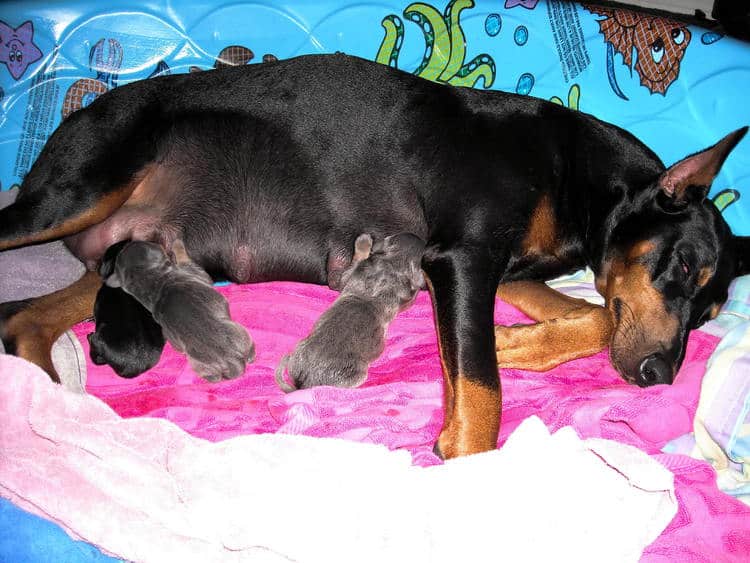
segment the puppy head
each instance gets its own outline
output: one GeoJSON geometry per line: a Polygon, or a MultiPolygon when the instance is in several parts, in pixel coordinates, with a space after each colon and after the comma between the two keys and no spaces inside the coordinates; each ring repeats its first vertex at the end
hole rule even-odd
{"type": "Polygon", "coordinates": [[[384,259],[392,264],[398,278],[399,298],[402,309],[409,305],[415,297],[417,292],[423,288],[425,283],[421,265],[421,261],[427,244],[421,238],[411,233],[401,233],[389,236],[375,244],[372,252],[376,254],[382,253],[384,259]]]}
{"type": "Polygon", "coordinates": [[[141,241],[130,241],[120,248],[116,256],[114,269],[109,276],[105,278],[105,283],[111,287],[122,287],[126,289],[143,286],[144,291],[150,285],[161,278],[166,271],[174,267],[164,250],[160,245],[154,243],[141,241]]]}

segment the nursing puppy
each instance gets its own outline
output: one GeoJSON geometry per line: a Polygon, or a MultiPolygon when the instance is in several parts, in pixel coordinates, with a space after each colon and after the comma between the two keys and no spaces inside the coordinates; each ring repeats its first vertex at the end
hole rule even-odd
{"type": "MultiPolygon", "coordinates": [[[[88,335],[91,359],[96,365],[109,364],[120,377],[132,378],[153,367],[160,358],[165,342],[161,326],[155,321],[151,313],[133,297],[120,288],[113,288],[104,284],[97,293],[94,309],[95,331],[88,335]]],[[[117,256],[128,241],[122,241],[109,247],[105,253],[99,271],[104,279],[112,274],[117,256]]]]}
{"type": "Polygon", "coordinates": [[[384,349],[387,326],[398,312],[411,304],[424,281],[420,266],[426,243],[414,234],[403,233],[387,237],[374,244],[370,235],[362,234],[356,240],[352,264],[342,275],[341,281],[343,288],[339,297],[317,322],[310,335],[299,343],[293,353],[282,358],[275,374],[277,383],[286,392],[323,385],[342,387],[356,387],[366,380],[369,363],[378,357],[384,349]],[[287,369],[291,385],[283,379],[287,369]]]}
{"type": "Polygon", "coordinates": [[[176,349],[186,354],[192,367],[200,376],[209,381],[234,378],[244,372],[246,364],[254,359],[254,346],[246,330],[239,324],[231,320],[226,300],[213,289],[211,279],[206,272],[191,261],[182,242],[178,240],[172,247],[174,261],[169,258],[161,246],[147,242],[129,242],[121,250],[116,259],[112,273],[104,279],[108,287],[120,287],[144,306],[161,326],[164,335],[176,349]]]}

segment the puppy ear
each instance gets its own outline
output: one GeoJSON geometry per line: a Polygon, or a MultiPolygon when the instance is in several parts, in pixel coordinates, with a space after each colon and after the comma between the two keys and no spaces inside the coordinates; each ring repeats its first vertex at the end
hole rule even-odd
{"type": "Polygon", "coordinates": [[[122,240],[108,247],[105,252],[98,270],[99,274],[105,279],[111,275],[114,271],[117,257],[126,245],[130,244],[130,240],[122,240]]]}
{"type": "Polygon", "coordinates": [[[355,249],[353,257],[353,262],[357,262],[365,260],[369,257],[373,246],[373,241],[371,235],[367,234],[360,234],[355,241],[355,249]]]}
{"type": "Polygon", "coordinates": [[[120,277],[118,274],[113,272],[110,276],[104,277],[104,283],[108,286],[112,288],[118,288],[122,285],[120,277]]]}
{"type": "Polygon", "coordinates": [[[192,263],[192,261],[189,256],[182,240],[177,238],[172,245],[171,250],[171,254],[174,258],[174,262],[178,265],[182,265],[192,263]]]}
{"type": "Polygon", "coordinates": [[[750,273],[750,237],[744,236],[732,236],[732,244],[736,262],[736,276],[741,276],[750,273]]]}
{"type": "Polygon", "coordinates": [[[410,279],[412,292],[418,292],[424,287],[425,283],[424,275],[422,269],[418,263],[413,265],[411,280],[410,279]]]}
{"type": "Polygon", "coordinates": [[[746,134],[748,130],[747,125],[731,133],[711,147],[687,157],[673,165],[662,174],[657,182],[663,193],[677,203],[684,203],[705,198],[714,179],[728,155],[746,134]]]}

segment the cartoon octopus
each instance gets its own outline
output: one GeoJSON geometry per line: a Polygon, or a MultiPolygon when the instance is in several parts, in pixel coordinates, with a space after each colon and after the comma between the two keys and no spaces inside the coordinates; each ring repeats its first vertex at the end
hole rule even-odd
{"type": "MultiPolygon", "coordinates": [[[[680,22],[621,9],[613,9],[590,5],[584,5],[589,12],[606,17],[598,22],[605,41],[623,56],[624,63],[631,69],[635,68],[642,85],[647,87],[651,93],[665,94],[668,88],[679,76],[680,64],[692,35],[685,25],[680,22]],[[636,50],[636,60],[633,66],[632,49],[636,50]]],[[[614,83],[613,88],[623,98],[617,87],[614,83]]],[[[610,71],[610,80],[614,74],[610,71]]]]}

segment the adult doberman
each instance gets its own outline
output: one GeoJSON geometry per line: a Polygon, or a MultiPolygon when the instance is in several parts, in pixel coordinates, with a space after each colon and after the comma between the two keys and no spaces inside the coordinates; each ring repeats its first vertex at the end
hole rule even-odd
{"type": "MultiPolygon", "coordinates": [[[[666,169],[658,157],[631,134],[588,115],[530,97],[438,85],[386,66],[343,55],[328,55],[158,78],[118,87],[67,118],[53,134],[24,180],[17,202],[0,212],[0,250],[64,237],[70,249],[94,271],[106,248],[123,239],[156,241],[168,249],[177,238],[183,240],[191,257],[208,272],[240,283],[287,279],[336,286],[350,259],[355,238],[364,231],[376,238],[409,231],[428,242],[422,265],[433,302],[444,378],[445,420],[435,449],[447,458],[496,448],[500,416],[499,363],[539,369],[610,345],[612,363],[626,380],[642,385],[671,382],[682,361],[688,332],[715,313],[725,300],[730,279],[749,270],[748,240],[734,236],[705,194],[726,157],[746,133],[746,127],[666,169]],[[539,282],[584,266],[592,267],[607,308],[597,308],[560,296],[539,282]],[[529,327],[493,329],[493,302],[500,283],[502,295],[540,322],[529,327]]],[[[100,278],[91,272],[69,288],[39,299],[5,305],[0,331],[6,346],[55,375],[49,352],[53,340],[72,324],[91,316],[100,278]]]]}

